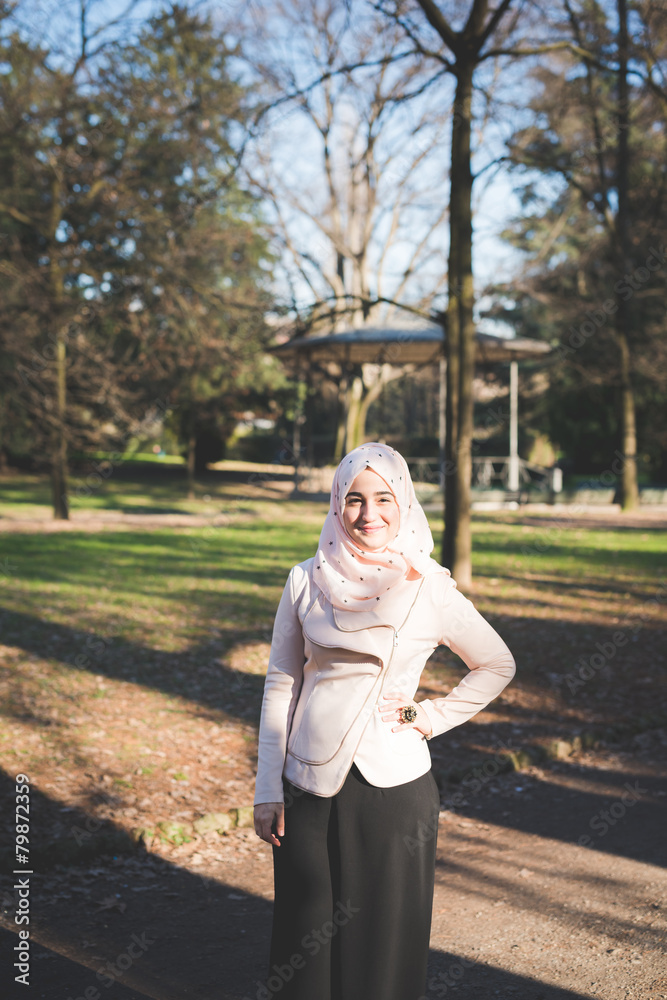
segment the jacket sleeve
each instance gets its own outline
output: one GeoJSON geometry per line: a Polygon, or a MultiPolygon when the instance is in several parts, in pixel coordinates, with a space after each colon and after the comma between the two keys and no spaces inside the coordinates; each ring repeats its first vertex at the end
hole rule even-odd
{"type": "Polygon", "coordinates": [[[447,590],[440,612],[442,616],[440,644],[445,644],[462,659],[470,671],[446,697],[420,701],[432,724],[432,736],[437,736],[467,721],[499,695],[514,676],[516,668],[514,658],[504,641],[468,600],[453,585],[447,590]]]}
{"type": "Polygon", "coordinates": [[[289,729],[301,688],[305,656],[304,651],[304,640],[297,608],[308,576],[301,566],[295,566],[290,572],[276,614],[262,704],[259,732],[258,763],[254,804],[266,802],[283,802],[282,770],[284,766],[289,729]]]}

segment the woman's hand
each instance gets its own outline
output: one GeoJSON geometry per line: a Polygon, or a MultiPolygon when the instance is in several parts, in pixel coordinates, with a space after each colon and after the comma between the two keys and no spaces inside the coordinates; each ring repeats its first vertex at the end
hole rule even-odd
{"type": "Polygon", "coordinates": [[[429,736],[432,731],[432,726],[428,715],[420,705],[399,691],[391,691],[381,697],[381,702],[379,706],[383,721],[396,723],[391,732],[399,732],[409,729],[415,729],[424,736],[429,736]],[[417,713],[414,721],[410,723],[400,721],[400,709],[409,706],[414,707],[417,713]]]}
{"type": "Polygon", "coordinates": [[[261,803],[254,806],[254,825],[256,834],[263,840],[271,845],[280,846],[280,842],[278,838],[284,836],[285,831],[284,816],[284,803],[279,801],[274,803],[261,803]]]}

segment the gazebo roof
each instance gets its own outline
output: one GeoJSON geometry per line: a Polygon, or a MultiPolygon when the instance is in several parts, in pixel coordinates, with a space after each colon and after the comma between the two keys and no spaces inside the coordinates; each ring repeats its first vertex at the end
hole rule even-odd
{"type": "MultiPolygon", "coordinates": [[[[443,328],[434,324],[420,328],[398,328],[367,327],[331,334],[309,337],[299,337],[271,348],[272,352],[283,358],[292,360],[301,357],[314,362],[336,362],[343,365],[368,363],[379,364],[436,364],[442,355],[443,328]]],[[[527,338],[509,338],[479,332],[475,334],[476,346],[476,360],[481,363],[531,359],[545,356],[552,351],[547,343],[527,338]]]]}

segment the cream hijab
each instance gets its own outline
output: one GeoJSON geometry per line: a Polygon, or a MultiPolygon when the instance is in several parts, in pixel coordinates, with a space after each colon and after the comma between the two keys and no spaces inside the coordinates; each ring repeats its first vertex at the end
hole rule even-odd
{"type": "Polygon", "coordinates": [[[405,598],[415,589],[415,582],[405,579],[411,568],[421,577],[437,572],[450,573],[429,556],[435,546],[426,517],[417,499],[406,462],[398,452],[384,444],[368,443],[355,449],[343,458],[334,475],[329,512],[323,525],[313,571],[316,584],[334,607],[344,610],[375,610],[382,619],[390,623],[405,615],[405,598]],[[380,475],[396,498],[400,516],[398,533],[383,550],[370,552],[358,545],[346,532],[342,518],[346,495],[355,479],[367,467],[380,475]]]}

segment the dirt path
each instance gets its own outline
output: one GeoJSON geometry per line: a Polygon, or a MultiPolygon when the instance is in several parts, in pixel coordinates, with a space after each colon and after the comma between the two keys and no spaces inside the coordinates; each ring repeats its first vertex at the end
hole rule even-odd
{"type": "MultiPolygon", "coordinates": [[[[662,1000],[667,997],[667,849],[664,606],[651,600],[655,592],[620,579],[571,581],[542,579],[534,575],[514,581],[505,595],[489,577],[478,580],[476,594],[522,661],[523,671],[500,699],[461,731],[430,744],[443,791],[427,999],[453,996],[461,1000],[662,1000]],[[479,780],[458,783],[472,763],[491,759],[494,747],[535,748],[553,741],[580,741],[593,732],[603,736],[564,759],[546,759],[519,772],[482,771],[479,780]],[[583,650],[588,657],[620,627],[633,638],[585,685],[574,672],[583,650]],[[572,692],[564,681],[569,672],[576,680],[572,692]]],[[[255,736],[268,636],[212,634],[203,648],[160,651],[140,641],[109,643],[97,676],[66,671],[68,686],[55,702],[49,688],[65,683],[57,670],[81,650],[87,627],[12,613],[5,614],[0,687],[7,708],[2,731],[8,776],[30,763],[34,788],[31,817],[39,840],[70,841],[73,825],[92,819],[93,841],[112,823],[118,836],[112,853],[73,851],[68,867],[37,866],[31,880],[31,988],[14,984],[17,896],[11,874],[0,877],[0,999],[10,1000],[280,1000],[282,982],[266,969],[273,893],[270,849],[245,828],[197,836],[180,846],[153,841],[146,852],[126,850],[132,828],[172,819],[188,822],[203,814],[251,803],[255,736]],[[151,667],[149,687],[127,674],[125,661],[151,667]],[[186,702],[173,680],[192,671],[198,665],[186,702]]],[[[0,521],[0,531],[118,530],[136,522],[153,529],[198,524],[195,515],[92,512],[69,523],[0,521]]],[[[0,775],[2,849],[11,849],[13,779],[0,775]]],[[[444,694],[455,677],[436,654],[436,669],[424,671],[422,696],[444,694]]],[[[608,525],[616,512],[572,513],[568,526],[608,525]]],[[[660,528],[660,513],[651,509],[622,522],[626,528],[660,528]]],[[[550,512],[525,511],[524,523],[554,526],[550,512]]]]}
{"type": "MultiPolygon", "coordinates": [[[[445,795],[438,836],[438,855],[427,1000],[450,995],[465,1000],[501,997],[523,1000],[580,1000],[584,998],[651,1000],[667,997],[667,875],[665,871],[665,769],[655,758],[666,734],[656,730],[644,753],[598,750],[524,772],[494,776],[451,807],[451,795],[445,795]]],[[[276,976],[266,985],[272,890],[271,851],[248,830],[236,830],[223,838],[217,834],[157,853],[97,858],[88,865],[48,871],[34,882],[32,935],[43,947],[33,948],[31,991],[3,992],[3,997],[30,996],[44,1000],[146,1000],[231,1000],[279,998],[281,980],[276,976]]],[[[11,897],[5,892],[2,979],[7,983],[13,941],[11,897]]]]}

